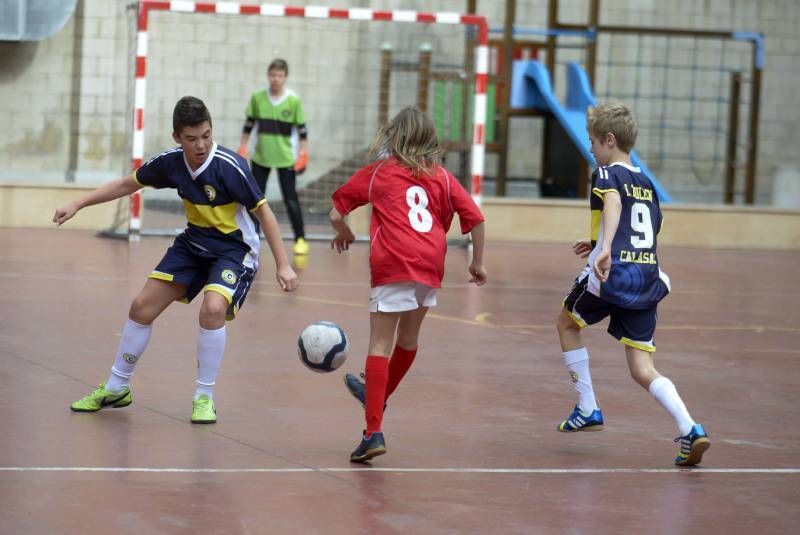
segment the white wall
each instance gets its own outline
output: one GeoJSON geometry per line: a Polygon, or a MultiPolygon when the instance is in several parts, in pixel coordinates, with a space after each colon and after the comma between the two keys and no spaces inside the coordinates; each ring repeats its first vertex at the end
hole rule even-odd
{"type": "MultiPolygon", "coordinates": [[[[343,24],[330,21],[271,20],[267,25],[262,17],[214,18],[202,15],[179,16],[154,14],[151,27],[150,75],[161,82],[148,85],[147,155],[152,155],[169,143],[169,119],[173,102],[184,94],[196,94],[205,98],[215,120],[215,134],[222,143],[236,145],[247,95],[263,81],[263,66],[275,55],[287,57],[293,70],[289,82],[307,102],[312,143],[317,143],[320,167],[348,151],[346,138],[372,136],[377,98],[375,82],[363,79],[363,72],[375,72],[380,44],[387,40],[412,50],[422,41],[431,41],[436,48],[435,57],[458,63],[462,46],[458,38],[432,31],[426,38],[410,25],[376,30],[377,25],[345,32],[343,24]],[[336,126],[336,98],[365,110],[362,119],[336,126]],[[330,87],[339,87],[339,93],[332,96],[330,87]]],[[[126,172],[130,162],[131,66],[133,11],[126,8],[127,0],[82,0],[82,16],[73,18],[57,35],[40,43],[0,43],[0,115],[6,128],[0,146],[0,181],[63,182],[69,178],[81,183],[94,183],[126,172]]],[[[647,24],[704,29],[762,31],[767,37],[759,144],[759,199],[771,199],[771,177],[778,167],[800,167],[800,156],[795,148],[800,116],[800,69],[798,64],[800,9],[794,0],[755,2],[744,0],[602,0],[601,24],[647,24]]],[[[540,127],[536,120],[515,120],[512,125],[512,149],[508,172],[514,177],[538,173],[540,127]]],[[[693,175],[685,163],[661,168],[663,183],[682,200],[720,198],[721,183],[718,177],[707,183],[693,175]]],[[[350,4],[376,8],[463,11],[465,1],[408,1],[354,2],[350,4]]],[[[516,25],[541,28],[546,25],[547,0],[519,0],[516,25]]],[[[561,0],[561,21],[585,22],[588,0],[561,0]]],[[[504,0],[482,0],[477,6],[494,27],[503,25],[504,0]]],[[[640,145],[646,157],[657,159],[658,149],[686,146],[686,140],[671,139],[661,144],[642,138],[640,145]]],[[[414,78],[396,74],[393,96],[404,94],[413,102],[414,78]]],[[[620,59],[631,55],[633,46],[623,40],[607,46],[620,59]]],[[[749,62],[749,51],[734,46],[731,61],[749,62]]],[[[640,117],[653,117],[655,103],[640,102],[640,117]]],[[[299,1],[291,3],[342,6],[343,2],[299,1]]],[[[703,64],[713,60],[713,52],[706,51],[696,60],[703,64]]],[[[713,122],[714,106],[697,112],[713,122]]],[[[598,92],[610,84],[598,79],[598,92]]],[[[556,72],[556,88],[565,86],[556,72]]]]}

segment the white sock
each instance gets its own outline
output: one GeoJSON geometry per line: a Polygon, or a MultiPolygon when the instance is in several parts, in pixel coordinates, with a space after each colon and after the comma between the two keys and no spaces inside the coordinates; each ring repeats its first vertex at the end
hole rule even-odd
{"type": "Polygon", "coordinates": [[[589,356],[585,347],[565,352],[563,354],[565,364],[570,373],[574,388],[579,393],[579,400],[578,404],[584,415],[588,416],[592,412],[598,408],[592,384],[589,368],[589,356]]]}
{"type": "Polygon", "coordinates": [[[149,342],[152,330],[152,325],[141,325],[129,319],[124,326],[114,363],[106,383],[106,389],[112,392],[119,392],[128,386],[138,360],[143,353],[149,342]]]}
{"type": "Polygon", "coordinates": [[[674,419],[678,427],[681,436],[687,435],[696,422],[691,418],[685,405],[679,395],[673,383],[667,378],[662,376],[652,381],[649,386],[648,389],[651,394],[674,419]]]}
{"type": "Polygon", "coordinates": [[[218,329],[208,330],[200,327],[198,335],[197,346],[198,364],[197,385],[194,399],[198,399],[200,395],[206,395],[213,399],[213,388],[215,384],[217,375],[224,353],[226,342],[226,327],[224,326],[218,329]]]}

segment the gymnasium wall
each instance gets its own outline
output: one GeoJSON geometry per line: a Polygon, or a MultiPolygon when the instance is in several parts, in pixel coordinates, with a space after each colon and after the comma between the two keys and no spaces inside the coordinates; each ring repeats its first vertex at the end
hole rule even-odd
{"type": "MultiPolygon", "coordinates": [[[[30,184],[95,184],[127,172],[130,160],[132,11],[127,0],[81,0],[75,17],[52,38],[36,43],[0,43],[0,116],[4,121],[4,135],[0,143],[0,182],[30,184]]],[[[758,204],[768,204],[783,191],[772,189],[772,178],[783,168],[800,168],[800,155],[795,148],[800,116],[800,69],[798,64],[800,8],[793,0],[758,2],[742,0],[687,1],[681,0],[603,0],[600,21],[605,24],[635,24],[650,20],[662,26],[760,31],[766,35],[766,55],[759,141],[758,204]]],[[[260,30],[229,21],[173,24],[155,18],[153,30],[170,35],[169,53],[185,56],[189,65],[198,66],[205,56],[212,59],[209,69],[222,69],[216,50],[224,50],[224,56],[253,65],[253,80],[242,84],[233,94],[198,70],[198,93],[214,103],[216,137],[225,144],[236,145],[241,125],[241,110],[250,90],[263,82],[262,65],[276,54],[291,53],[291,41],[285,50],[262,50],[257,45],[260,30]]],[[[530,176],[538,171],[540,127],[535,120],[513,120],[509,174],[513,177],[530,176]]],[[[685,168],[678,168],[659,178],[681,202],[706,201],[721,198],[721,183],[704,183],[685,168]]],[[[464,1],[385,1],[368,2],[372,8],[463,11],[464,1]]],[[[517,8],[517,25],[540,28],[546,25],[547,0],[519,0],[517,8]]],[[[169,129],[161,121],[148,125],[146,155],[152,155],[170,142],[169,129]]],[[[585,22],[587,0],[562,0],[559,18],[565,22],[585,22]]],[[[188,89],[175,84],[149,85],[147,98],[171,103],[188,89]]],[[[503,25],[504,0],[482,0],[477,6],[494,27],[503,25]]],[[[314,80],[294,78],[291,85],[298,87],[307,103],[317,100],[314,80]]],[[[621,61],[634,52],[629,45],[611,43],[611,49],[621,61]]],[[[345,5],[339,2],[297,0],[293,5],[345,5]]],[[[364,98],[358,91],[343,91],[342,98],[364,98]]],[[[559,73],[555,74],[557,91],[565,86],[559,73]]],[[[487,160],[487,175],[492,175],[493,158],[487,160]]],[[[170,109],[154,110],[163,118],[169,115],[170,109]]],[[[297,58],[296,62],[311,63],[315,58],[297,58]]],[[[322,58],[326,52],[326,43],[320,43],[322,58]]],[[[353,77],[347,76],[341,84],[349,84],[353,77]]],[[[679,79],[671,82],[679,86],[685,82],[679,79]]],[[[678,144],[686,140],[666,140],[678,144]]]]}
{"type": "MultiPolygon", "coordinates": [[[[672,205],[664,207],[664,225],[658,239],[660,245],[698,247],[800,250],[800,212],[766,207],[733,207],[714,205],[672,205]]],[[[589,212],[585,201],[548,201],[524,199],[486,198],[482,207],[486,220],[487,240],[535,242],[550,242],[570,244],[579,239],[585,239],[589,233],[589,212]]],[[[90,191],[89,185],[7,185],[0,185],[0,227],[44,228],[54,226],[51,221],[54,209],[90,191]]],[[[99,231],[126,224],[128,213],[128,200],[123,199],[116,202],[90,207],[81,211],[65,228],[94,230],[99,231]]],[[[369,211],[361,208],[348,217],[355,234],[363,237],[369,233],[369,211]]],[[[451,229],[450,238],[459,238],[458,224],[456,220],[451,229]]]]}

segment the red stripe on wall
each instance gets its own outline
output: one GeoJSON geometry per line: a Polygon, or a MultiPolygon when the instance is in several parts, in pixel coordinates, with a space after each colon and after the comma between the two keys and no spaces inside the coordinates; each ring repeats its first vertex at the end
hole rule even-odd
{"type": "Polygon", "coordinates": [[[137,56],[136,60],[135,75],[136,78],[141,78],[145,77],[146,73],[146,56],[137,56]]]}
{"type": "Polygon", "coordinates": [[[148,19],[147,14],[147,10],[144,6],[140,6],[139,13],[138,11],[137,30],[140,31],[147,31],[147,21],[148,19]]]}
{"type": "Polygon", "coordinates": [[[207,3],[197,3],[195,6],[195,12],[216,13],[216,5],[207,3]]]}
{"type": "Polygon", "coordinates": [[[474,195],[480,195],[482,192],[482,179],[481,175],[472,175],[471,193],[474,195]]]}
{"type": "MultiPolygon", "coordinates": [[[[142,198],[140,191],[136,191],[130,195],[130,208],[131,216],[135,218],[140,218],[141,214],[142,202],[141,203],[142,198]]],[[[134,160],[134,169],[138,169],[141,165],[141,160],[134,160]]]]}
{"type": "Polygon", "coordinates": [[[469,24],[478,26],[482,25],[486,23],[484,17],[480,15],[470,14],[462,15],[460,19],[463,24],[469,24]]]}
{"type": "Polygon", "coordinates": [[[475,124],[474,133],[474,137],[473,144],[484,144],[485,126],[481,124],[475,124]]]}
{"type": "Polygon", "coordinates": [[[486,20],[481,17],[478,23],[478,43],[481,45],[488,45],[488,32],[489,28],[486,20]]]}
{"type": "Polygon", "coordinates": [[[170,2],[162,1],[146,1],[140,4],[138,23],[138,30],[142,31],[146,31],[147,29],[149,14],[149,10],[169,10],[170,6],[170,2]]]}
{"type": "Polygon", "coordinates": [[[476,74],[476,85],[475,92],[478,94],[486,94],[487,90],[488,74],[476,74]]]}

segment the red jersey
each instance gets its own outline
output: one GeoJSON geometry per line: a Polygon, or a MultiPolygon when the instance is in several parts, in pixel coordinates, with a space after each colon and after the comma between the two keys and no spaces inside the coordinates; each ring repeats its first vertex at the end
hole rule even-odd
{"type": "Polygon", "coordinates": [[[417,282],[436,288],[441,287],[447,246],[446,236],[455,213],[459,215],[461,230],[465,235],[485,218],[470,196],[453,175],[441,166],[435,166],[432,175],[417,174],[394,159],[379,160],[359,170],[343,185],[336,190],[332,196],[333,204],[340,214],[345,215],[358,207],[368,203],[372,204],[370,228],[370,262],[372,287],[398,282],[417,282]]]}

